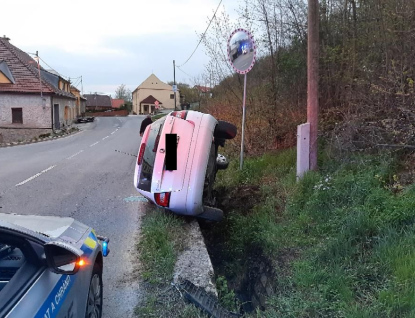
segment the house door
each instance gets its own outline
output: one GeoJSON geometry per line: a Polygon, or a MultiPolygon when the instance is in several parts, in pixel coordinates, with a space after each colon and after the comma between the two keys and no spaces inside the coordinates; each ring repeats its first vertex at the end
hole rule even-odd
{"type": "Polygon", "coordinates": [[[59,104],[54,104],[54,127],[57,131],[58,130],[60,129],[59,112],[59,104]]]}

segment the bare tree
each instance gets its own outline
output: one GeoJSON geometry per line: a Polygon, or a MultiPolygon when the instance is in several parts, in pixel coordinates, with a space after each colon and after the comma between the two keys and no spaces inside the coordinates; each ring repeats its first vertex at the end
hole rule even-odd
{"type": "Polygon", "coordinates": [[[126,88],[126,84],[122,84],[116,89],[115,94],[115,98],[118,99],[124,99],[125,102],[131,102],[132,100],[132,94],[130,89],[126,88]]]}

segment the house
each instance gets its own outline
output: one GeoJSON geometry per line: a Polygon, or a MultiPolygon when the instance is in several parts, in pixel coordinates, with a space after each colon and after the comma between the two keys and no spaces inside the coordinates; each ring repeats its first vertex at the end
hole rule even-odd
{"type": "Polygon", "coordinates": [[[175,106],[174,94],[176,95],[176,104],[178,108],[180,101],[180,95],[178,91],[174,93],[172,86],[169,85],[163,82],[152,73],[148,78],[139,85],[132,93],[133,102],[133,106],[132,111],[137,114],[146,114],[152,112],[153,106],[155,106],[154,102],[157,100],[161,108],[174,110],[175,106]]]}
{"type": "Polygon", "coordinates": [[[83,96],[87,99],[86,104],[86,111],[99,110],[103,111],[107,110],[111,110],[112,107],[111,98],[109,95],[101,95],[96,93],[94,94],[86,94],[83,96]]]}
{"type": "Polygon", "coordinates": [[[70,91],[70,82],[59,75],[50,72],[38,65],[37,61],[21,50],[10,43],[10,38],[0,36],[0,142],[11,142],[29,139],[67,127],[71,125],[76,112],[76,98],[70,91]]]}
{"type": "Polygon", "coordinates": [[[73,86],[71,86],[70,89],[71,93],[76,97],[76,112],[75,116],[78,117],[84,114],[86,110],[86,103],[87,99],[81,95],[81,94],[80,90],[73,86]]]}
{"type": "Polygon", "coordinates": [[[149,95],[149,96],[140,102],[139,109],[141,109],[143,114],[147,114],[152,113],[154,114],[156,109],[163,107],[163,106],[162,102],[158,100],[151,95],[149,95]]]}
{"type": "Polygon", "coordinates": [[[111,100],[112,104],[112,108],[119,108],[123,105],[124,105],[125,102],[124,99],[113,99],[111,100]]]}
{"type": "Polygon", "coordinates": [[[212,89],[210,87],[198,85],[196,85],[192,88],[198,91],[199,96],[209,97],[212,97],[212,89]]]}

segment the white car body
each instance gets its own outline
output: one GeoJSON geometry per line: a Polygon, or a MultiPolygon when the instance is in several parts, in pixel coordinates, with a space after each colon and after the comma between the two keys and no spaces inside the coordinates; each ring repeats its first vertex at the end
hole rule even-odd
{"type": "MultiPolygon", "coordinates": [[[[206,173],[213,140],[213,133],[218,122],[213,116],[195,111],[186,111],[187,115],[185,119],[173,116],[169,114],[148,126],[145,131],[140,146],[140,150],[142,144],[146,142],[146,147],[141,164],[136,163],[134,178],[134,185],[139,192],[148,199],[157,204],[154,194],[161,193],[170,193],[169,202],[166,208],[178,214],[185,215],[196,216],[204,212],[203,201],[203,191],[206,173]],[[168,171],[164,169],[165,165],[165,134],[177,134],[178,138],[177,153],[177,170],[168,171]],[[151,183],[141,175],[142,170],[152,168],[146,162],[154,161],[151,183]],[[149,149],[154,146],[153,138],[163,119],[164,121],[162,131],[158,133],[160,135],[157,149],[149,149]],[[154,152],[155,158],[152,158],[154,152]],[[144,181],[148,182],[147,186],[144,181]]],[[[176,112],[180,115],[184,112],[176,112]]]]}

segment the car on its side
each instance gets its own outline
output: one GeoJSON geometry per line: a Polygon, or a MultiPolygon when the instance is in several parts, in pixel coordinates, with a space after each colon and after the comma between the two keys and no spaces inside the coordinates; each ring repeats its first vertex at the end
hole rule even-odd
{"type": "Polygon", "coordinates": [[[191,216],[214,220],[220,220],[224,212],[215,207],[215,200],[213,187],[217,171],[221,169],[226,169],[228,165],[227,159],[222,155],[218,154],[218,147],[224,145],[226,139],[233,139],[238,131],[234,125],[224,121],[218,121],[212,115],[190,110],[172,112],[147,126],[141,141],[134,174],[134,186],[142,195],[159,206],[178,214],[191,216]],[[166,134],[177,134],[177,170],[166,170],[166,134]]]}
{"type": "Polygon", "coordinates": [[[109,253],[108,244],[108,239],[96,235],[93,229],[71,218],[65,218],[49,216],[35,216],[0,213],[0,317],[11,318],[40,318],[95,317],[100,318],[102,314],[103,294],[102,274],[103,270],[103,257],[109,253]]]}

